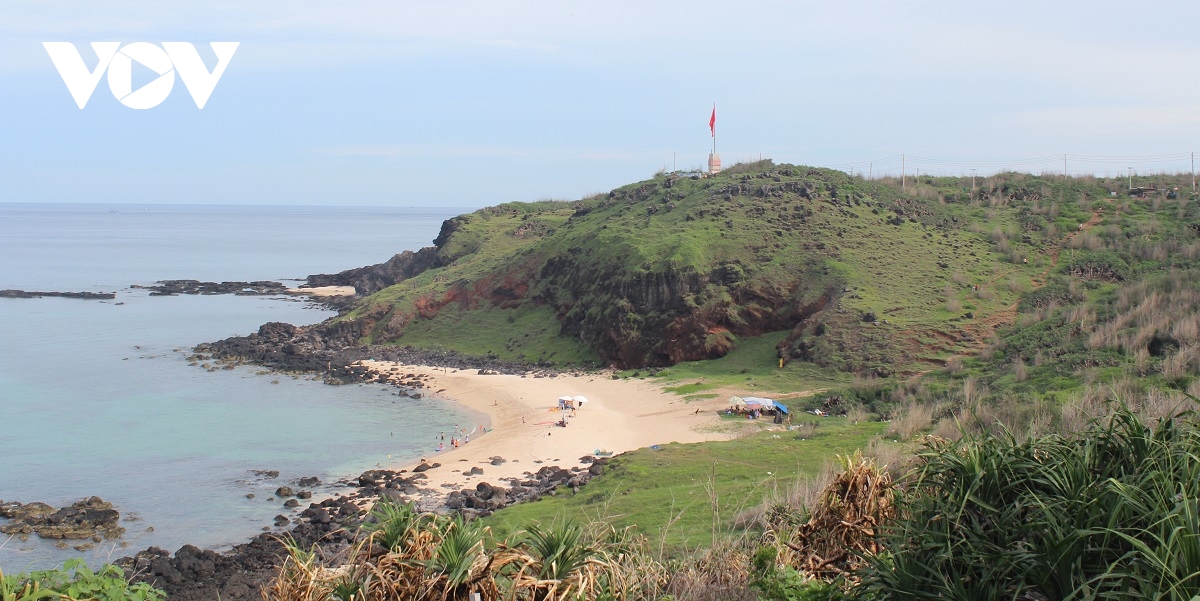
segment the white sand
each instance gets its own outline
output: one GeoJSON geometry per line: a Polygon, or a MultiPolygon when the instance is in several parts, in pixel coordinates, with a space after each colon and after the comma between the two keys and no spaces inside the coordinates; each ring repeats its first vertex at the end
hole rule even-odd
{"type": "MultiPolygon", "coordinates": [[[[375,372],[395,375],[391,368],[399,367],[401,372],[426,375],[428,389],[422,392],[450,400],[491,416],[491,429],[482,436],[472,435],[469,442],[454,450],[450,446],[451,432],[446,432],[447,451],[427,453],[426,461],[443,465],[427,472],[426,488],[440,496],[452,490],[442,484],[471,486],[480,481],[508,485],[500,479],[523,478],[524,472],[535,472],[543,466],[584,467],[578,459],[599,450],[619,453],[656,444],[729,439],[729,433],[721,433],[716,412],[724,408],[724,398],[686,403],[680,396],[663,392],[659,386],[645,381],[613,380],[606,374],[536,378],[513,375],[479,375],[476,370],[449,370],[379,361],[362,361],[375,372]],[[565,428],[553,425],[558,419],[557,399],[562,395],[586,396],[589,400],[565,428]],[[462,473],[477,465],[484,470],[481,476],[465,477],[462,473]],[[494,455],[508,460],[497,467],[489,463],[494,455]]],[[[411,464],[388,466],[392,469],[415,467],[411,464]]],[[[459,424],[469,431],[478,425],[459,424]]]]}
{"type": "Polygon", "coordinates": [[[354,286],[325,286],[321,287],[295,288],[290,288],[286,291],[291,294],[297,294],[310,295],[319,297],[334,296],[353,296],[356,292],[354,286]]]}

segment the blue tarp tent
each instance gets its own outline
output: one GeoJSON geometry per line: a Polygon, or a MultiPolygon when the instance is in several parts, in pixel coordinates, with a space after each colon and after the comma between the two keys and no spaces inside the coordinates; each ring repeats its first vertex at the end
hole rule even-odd
{"type": "Polygon", "coordinates": [[[789,412],[786,406],[774,400],[760,397],[744,397],[744,401],[749,408],[769,411],[773,410],[777,410],[784,414],[789,412]]]}

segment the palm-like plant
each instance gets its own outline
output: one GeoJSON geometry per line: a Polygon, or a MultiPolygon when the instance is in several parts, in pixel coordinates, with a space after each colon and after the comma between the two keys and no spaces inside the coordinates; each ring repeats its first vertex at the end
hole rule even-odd
{"type": "Polygon", "coordinates": [[[574,596],[580,598],[594,598],[598,588],[598,571],[605,565],[595,548],[586,542],[582,528],[570,522],[565,522],[549,528],[531,525],[517,548],[520,566],[513,578],[513,590],[526,593],[538,601],[551,601],[574,596]]]}
{"type": "Polygon", "coordinates": [[[412,548],[421,546],[423,526],[431,518],[419,512],[410,504],[397,503],[385,498],[377,502],[363,525],[363,530],[372,534],[387,552],[401,551],[404,547],[412,548]]]}
{"type": "Polygon", "coordinates": [[[1087,600],[1137,598],[1188,601],[1200,592],[1200,426],[1193,416],[1180,416],[1149,426],[1131,411],[1123,407],[1072,436],[1048,436],[1020,442],[1008,433],[968,438],[956,443],[936,442],[919,454],[924,463],[903,506],[902,516],[888,535],[887,553],[871,559],[858,592],[883,598],[934,599],[954,598],[991,599],[1049,598],[1087,600]]]}
{"type": "Polygon", "coordinates": [[[420,562],[426,571],[425,588],[429,593],[427,597],[436,597],[442,600],[467,600],[469,592],[479,592],[483,598],[493,598],[498,594],[492,570],[493,557],[485,551],[484,537],[490,530],[478,526],[476,522],[466,523],[460,514],[443,522],[442,536],[430,559],[420,562]]]}

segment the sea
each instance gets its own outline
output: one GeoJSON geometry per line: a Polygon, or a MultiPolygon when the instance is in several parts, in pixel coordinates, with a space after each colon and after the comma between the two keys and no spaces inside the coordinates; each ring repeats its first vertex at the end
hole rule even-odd
{"type": "Polygon", "coordinates": [[[273,527],[275,515],[296,516],[273,491],[306,476],[318,476],[317,498],[350,491],[334,484],[369,469],[413,460],[433,451],[437,435],[457,424],[475,423],[479,417],[448,401],[402,397],[395,389],[377,385],[327,385],[310,377],[294,377],[249,366],[210,371],[187,360],[195,344],[250,333],[267,321],[314,324],[335,314],[310,302],[287,296],[149,296],[148,291],[130,287],[168,279],[215,281],[276,280],[293,286],[307,276],[382,262],[399,252],[430,245],[443,221],[468,209],[448,208],[51,204],[0,203],[0,290],[116,292],[113,301],[54,298],[0,299],[0,500],[63,506],[94,495],[114,504],[127,531],[120,541],[72,541],[64,548],[56,541],[0,535],[0,569],[9,574],[54,567],[75,556],[94,566],[154,545],[174,552],[185,543],[221,551],[273,527]]]}

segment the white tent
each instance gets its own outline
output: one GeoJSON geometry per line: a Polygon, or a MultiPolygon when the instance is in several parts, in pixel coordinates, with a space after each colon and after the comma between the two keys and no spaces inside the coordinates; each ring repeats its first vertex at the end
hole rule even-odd
{"type": "Polygon", "coordinates": [[[581,405],[585,403],[590,402],[589,401],[586,397],[582,396],[574,396],[573,399],[576,403],[581,405]]]}
{"type": "Polygon", "coordinates": [[[732,396],[729,400],[729,405],[733,407],[741,407],[746,405],[745,401],[742,397],[736,396],[732,396]]]}

